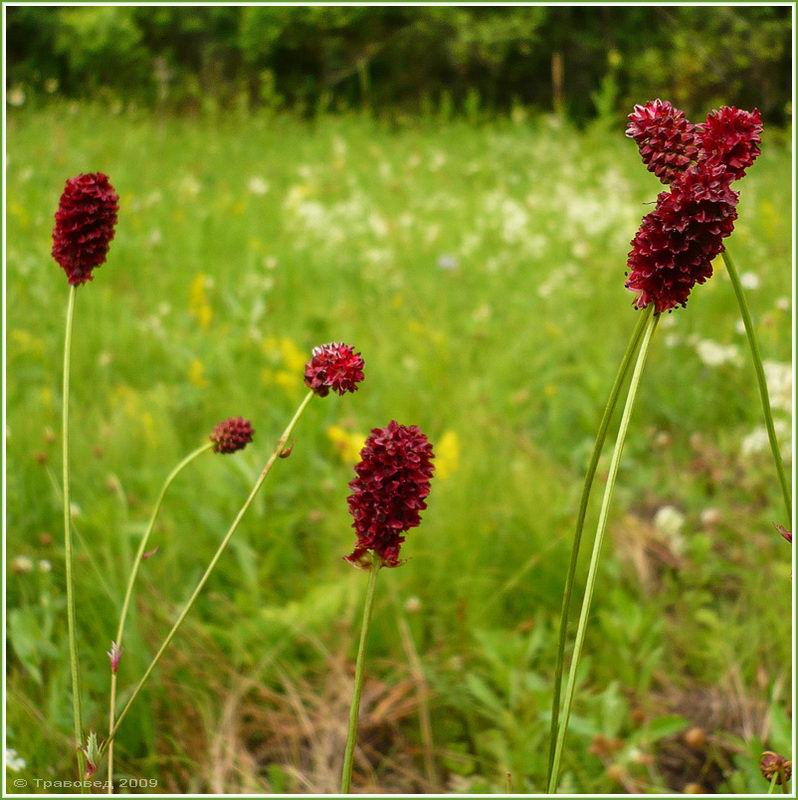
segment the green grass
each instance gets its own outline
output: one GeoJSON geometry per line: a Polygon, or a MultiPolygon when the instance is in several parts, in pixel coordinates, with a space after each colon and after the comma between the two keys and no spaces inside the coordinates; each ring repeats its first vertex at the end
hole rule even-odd
{"type": "MultiPolygon", "coordinates": [[[[313,346],[335,338],[356,344],[366,358],[366,380],[358,394],[314,400],[300,423],[290,459],[279,462],[192,614],[118,735],[118,778],[157,779],[159,791],[333,791],[339,774],[365,576],[341,560],[354,544],[345,502],[352,467],[333,442],[336,425],[357,441],[392,418],[420,425],[442,452],[424,524],[407,537],[405,566],[383,574],[375,604],[354,786],[371,791],[543,791],[557,617],[582,475],[607,391],[635,319],[623,280],[628,244],[659,188],[621,129],[579,131],[550,118],[475,125],[426,119],[396,129],[359,117],[330,117],[308,124],[281,118],[176,119],[64,105],[10,112],[8,182],[8,743],[27,763],[12,779],[71,779],[73,766],[58,469],[61,353],[68,284],[49,254],[53,213],[65,179],[80,171],[107,171],[121,197],[119,224],[108,261],[78,293],[72,369],[72,496],[77,508],[77,600],[86,724],[103,736],[107,728],[108,658],[132,556],[164,475],[225,416],[246,415],[256,427],[255,446],[233,457],[203,456],[173,486],[152,540],[161,550],[143,565],[120,672],[122,704],[190,592],[303,392],[301,364],[313,346]],[[397,623],[404,615],[429,682],[435,776],[426,776],[412,655],[397,623]]],[[[761,748],[789,749],[790,645],[790,550],[772,527],[785,519],[768,449],[743,450],[743,441],[763,422],[731,284],[718,260],[716,276],[659,326],[622,463],[563,769],[562,790],[658,792],[697,782],[713,790],[767,791],[756,767],[761,748]],[[711,367],[699,355],[708,340],[737,349],[729,362],[711,367]],[[680,737],[692,724],[706,728],[710,743],[697,754],[680,737]],[[653,522],[663,506],[676,506],[684,519],[680,533],[653,522]],[[620,740],[603,753],[598,734],[620,740]]],[[[749,298],[766,360],[790,362],[790,156],[787,136],[767,130],[762,156],[743,182],[737,229],[729,242],[741,271],[759,279],[749,298]]]]}

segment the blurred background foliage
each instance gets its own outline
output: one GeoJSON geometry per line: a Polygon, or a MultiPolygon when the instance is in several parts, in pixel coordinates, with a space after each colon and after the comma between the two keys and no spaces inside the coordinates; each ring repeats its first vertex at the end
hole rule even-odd
{"type": "Polygon", "coordinates": [[[506,110],[518,104],[542,110],[561,110],[578,122],[620,111],[661,91],[691,114],[725,102],[761,109],[768,122],[784,122],[789,111],[790,57],[790,10],[785,7],[519,7],[515,8],[229,7],[139,7],[45,8],[32,6],[8,8],[8,77],[13,99],[60,93],[66,96],[187,109],[208,106],[287,107],[304,114],[319,110],[370,107],[387,113],[414,112],[433,106],[469,114],[506,110]]]}

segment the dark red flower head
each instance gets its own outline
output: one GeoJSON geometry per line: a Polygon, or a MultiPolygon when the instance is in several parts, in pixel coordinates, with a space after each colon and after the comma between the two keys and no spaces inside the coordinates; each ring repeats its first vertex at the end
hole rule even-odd
{"type": "Polygon", "coordinates": [[[254,431],[250,422],[241,417],[235,417],[220,422],[215,428],[209,439],[214,443],[213,451],[217,453],[228,454],[242,449],[253,440],[254,431]]]}
{"type": "Polygon", "coordinates": [[[695,126],[687,120],[683,112],[673,107],[669,102],[657,99],[642,105],[636,105],[633,112],[628,117],[629,123],[625,134],[636,141],[643,161],[651,171],[664,183],[669,184],[696,159],[698,152],[698,144],[695,126]]]}
{"type": "Polygon", "coordinates": [[[360,354],[347,344],[339,343],[331,343],[313,348],[311,360],[306,364],[304,377],[305,383],[316,395],[326,397],[331,389],[341,395],[347,392],[356,392],[359,383],[364,379],[364,362],[360,354]]]}
{"type": "Polygon", "coordinates": [[[674,180],[670,191],[660,193],[655,209],[645,216],[635,237],[628,258],[628,279],[625,286],[638,294],[635,304],[640,309],[654,302],[657,314],[685,304],[695,283],[704,283],[712,274],[711,262],[723,249],[722,240],[733,232],[738,194],[728,186],[733,178],[724,165],[712,159],[699,162],[674,180]]]}
{"type": "Polygon", "coordinates": [[[734,176],[735,180],[743,177],[747,168],[751,166],[761,152],[759,147],[763,126],[759,109],[750,112],[731,107],[724,107],[710,113],[704,124],[700,126],[699,137],[701,145],[700,158],[716,158],[727,167],[734,176]]]}
{"type": "Polygon", "coordinates": [[[765,751],[761,756],[760,765],[760,769],[763,776],[769,782],[773,780],[774,776],[777,776],[776,781],[778,785],[789,782],[792,776],[792,765],[791,761],[772,751],[765,751]]]}
{"type": "Polygon", "coordinates": [[[66,273],[70,284],[78,286],[92,279],[92,270],[105,262],[111,241],[114,237],[118,210],[118,196],[104,173],[87,173],[67,180],[55,217],[52,253],[53,257],[66,273]]]}
{"type": "Polygon", "coordinates": [[[348,503],[357,535],[356,548],[346,559],[357,566],[367,567],[371,564],[366,552],[371,551],[380,559],[382,566],[393,567],[399,565],[399,549],[404,540],[403,533],[420,524],[420,512],[426,508],[425,500],[430,490],[430,480],[434,471],[432,446],[423,432],[417,426],[403,426],[392,420],[385,428],[376,428],[372,430],[360,454],[361,460],[355,468],[356,477],[349,485],[352,490],[348,503]]]}

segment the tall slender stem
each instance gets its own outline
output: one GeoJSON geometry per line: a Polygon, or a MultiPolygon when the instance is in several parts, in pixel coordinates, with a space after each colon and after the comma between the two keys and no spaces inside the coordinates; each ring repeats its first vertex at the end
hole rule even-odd
{"type": "Polygon", "coordinates": [[[314,394],[311,390],[305,397],[286,428],[281,435],[273,452],[260,474],[245,502],[237,514],[196,587],[144,674],[134,689],[128,701],[120,714],[107,739],[100,749],[103,753],[113,740],[129,710],[191,609],[200,593],[226,548],[228,544],[276,461],[284,451],[286,444],[301,416],[314,394]]]}
{"type": "Polygon", "coordinates": [[[84,762],[82,750],[82,718],[78,647],[76,633],[76,623],[71,516],[69,462],[69,403],[71,344],[77,287],[73,285],[70,289],[67,310],[63,365],[62,410],[62,459],[63,509],[68,633],[72,694],[74,735],[76,744],[79,779],[83,780],[84,770],[84,762]]]}
{"type": "Polygon", "coordinates": [[[761,354],[753,323],[737,270],[727,248],[723,253],[723,258],[738,302],[746,333],[756,374],[764,417],[771,449],[782,491],[788,521],[792,521],[792,508],[790,484],[786,475],[775,430],[761,354]]]}
{"type": "Polygon", "coordinates": [[[645,364],[651,339],[659,318],[655,313],[648,319],[631,379],[611,461],[599,516],[576,635],[564,700],[562,719],[558,732],[552,772],[548,787],[548,793],[555,793],[558,781],[559,771],[575,691],[577,671],[584,641],[597,574],[603,540],[607,525],[610,507],[622,453],[636,396],[645,364]]]}
{"type": "Polygon", "coordinates": [[[374,557],[370,568],[358,651],[356,665],[354,689],[350,712],[347,741],[345,750],[341,782],[341,794],[350,794],[354,755],[357,739],[357,732],[360,706],[364,677],[366,646],[372,613],[377,576],[381,566],[378,559],[374,557]]]}
{"type": "MultiPolygon", "coordinates": [[[[139,569],[164,498],[169,487],[181,471],[200,455],[213,447],[213,442],[208,442],[189,454],[177,464],[167,477],[162,487],[145,531],[138,548],[128,582],[120,615],[116,636],[114,642],[121,651],[125,627],[134,585],[136,580],[139,569]]],[[[112,668],[109,710],[109,733],[113,730],[115,722],[116,706],[117,675],[116,670],[112,668]]],[[[107,789],[109,794],[113,794],[114,752],[114,743],[110,741],[108,751],[107,789]]]]}
{"type": "Polygon", "coordinates": [[[594,444],[583,486],[566,580],[560,619],[559,640],[554,682],[550,731],[547,782],[550,781],[559,721],[561,689],[571,603],[584,523],[593,482],[610,422],[613,416],[617,401],[634,357],[644,328],[651,311],[650,305],[638,318],[610,391],[594,444]]]}

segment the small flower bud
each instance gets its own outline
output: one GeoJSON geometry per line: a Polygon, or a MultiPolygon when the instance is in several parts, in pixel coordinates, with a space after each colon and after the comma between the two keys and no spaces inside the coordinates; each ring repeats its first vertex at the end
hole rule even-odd
{"type": "Polygon", "coordinates": [[[250,422],[241,417],[237,417],[222,421],[216,427],[210,437],[214,445],[213,449],[215,453],[229,454],[242,449],[253,440],[254,432],[250,422]]]}
{"type": "Polygon", "coordinates": [[[775,526],[777,530],[788,543],[792,543],[792,532],[788,530],[783,526],[777,523],[775,526]]]}
{"type": "Polygon", "coordinates": [[[762,754],[760,762],[760,769],[763,776],[768,782],[772,781],[774,776],[778,776],[776,782],[779,786],[787,782],[791,779],[792,767],[791,761],[776,753],[771,751],[767,751],[762,754]]]}
{"type": "Polygon", "coordinates": [[[86,758],[85,778],[90,779],[96,773],[100,758],[100,752],[97,737],[95,732],[89,733],[86,746],[81,748],[86,758]]]}
{"type": "Polygon", "coordinates": [[[112,641],[111,649],[107,652],[110,662],[112,674],[117,674],[119,664],[123,653],[123,648],[116,643],[112,641]]]}

